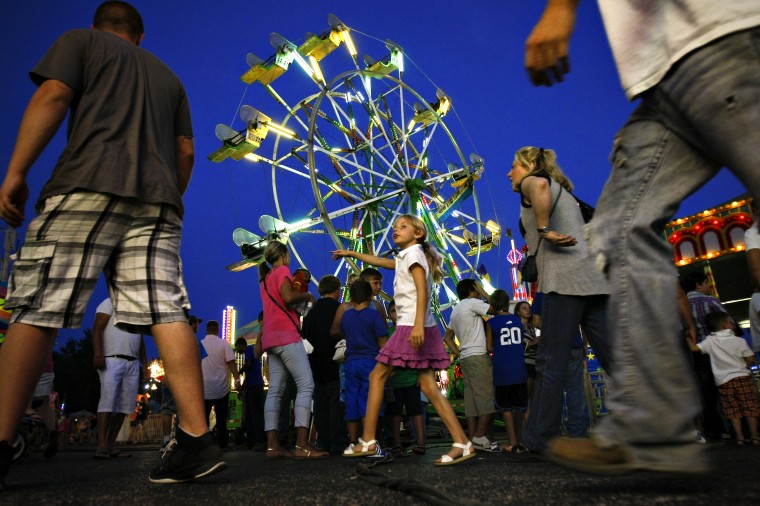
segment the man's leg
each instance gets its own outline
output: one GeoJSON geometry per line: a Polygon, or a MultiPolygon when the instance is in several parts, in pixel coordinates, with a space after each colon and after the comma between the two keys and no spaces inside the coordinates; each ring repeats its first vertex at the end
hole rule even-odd
{"type": "Polygon", "coordinates": [[[97,414],[97,445],[96,452],[99,454],[103,454],[109,452],[108,436],[109,434],[109,424],[112,413],[103,411],[99,411],[97,414]]]}
{"type": "Polygon", "coordinates": [[[199,436],[208,432],[208,422],[205,416],[202,375],[200,364],[200,354],[198,342],[187,322],[174,322],[153,325],[152,330],[154,338],[164,365],[165,372],[171,383],[172,392],[177,406],[178,415],[181,420],[183,431],[192,436],[199,436]]]}
{"type": "Polygon", "coordinates": [[[4,490],[4,482],[12,461],[13,449],[10,444],[14,439],[24,410],[32,396],[56,336],[57,329],[38,327],[20,323],[12,323],[9,328],[3,345],[0,349],[0,491],[4,490]]]}
{"type": "Polygon", "coordinates": [[[220,451],[208,429],[208,424],[205,412],[199,345],[188,322],[177,322],[157,324],[152,326],[153,335],[164,364],[166,375],[170,380],[182,425],[176,429],[177,444],[171,452],[165,454],[160,465],[151,472],[149,478],[152,483],[174,483],[187,481],[206,476],[225,469],[227,464],[222,460],[220,451]]]}
{"type": "MultiPolygon", "coordinates": [[[[126,415],[123,413],[111,413],[108,421],[107,447],[106,451],[110,454],[115,454],[115,445],[116,439],[119,433],[126,415]]],[[[97,424],[100,424],[99,419],[97,424]]],[[[127,455],[125,454],[121,456],[127,455]]]]}
{"type": "Polygon", "coordinates": [[[224,397],[215,400],[214,403],[216,415],[216,431],[218,444],[220,448],[227,448],[229,440],[229,434],[227,426],[227,423],[229,415],[229,392],[224,397]]]}
{"type": "Polygon", "coordinates": [[[24,410],[31,398],[46,361],[48,352],[52,347],[58,330],[19,323],[12,323],[9,328],[0,351],[0,441],[12,441],[15,436],[24,410]]]}

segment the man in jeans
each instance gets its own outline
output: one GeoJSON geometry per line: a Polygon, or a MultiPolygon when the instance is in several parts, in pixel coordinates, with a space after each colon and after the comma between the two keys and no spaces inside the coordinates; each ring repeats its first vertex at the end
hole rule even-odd
{"type": "Polygon", "coordinates": [[[27,173],[70,111],[67,145],[37,202],[38,216],[32,220],[13,267],[5,308],[14,312],[0,355],[0,490],[9,471],[13,450],[9,443],[60,328],[78,328],[99,275],[104,272],[114,309],[114,322],[127,331],[153,335],[172,386],[182,425],[177,431],[177,445],[149,475],[153,483],[174,483],[202,477],[226,468],[205,419],[198,343],[188,324],[186,312],[190,307],[181,272],[180,248],[183,211],[182,196],[190,180],[194,159],[193,133],[187,97],[180,79],[155,56],[139,47],[144,35],[141,15],[128,3],[112,1],[99,5],[90,30],[71,30],[59,37],[29,75],[38,86],[27,107],[0,192],[0,217],[13,228],[23,225],[28,194],[27,173]]]}
{"type": "MultiPolygon", "coordinates": [[[[612,170],[590,225],[590,247],[600,269],[606,272],[612,285],[609,320],[614,338],[614,389],[610,389],[607,404],[610,411],[590,439],[554,440],[547,454],[559,463],[585,471],[610,474],[640,469],[671,472],[706,472],[708,468],[701,445],[695,444],[693,420],[699,409],[699,399],[679,334],[676,273],[669,244],[663,239],[664,224],[671,220],[681,201],[704,184],[726,165],[745,185],[756,199],[760,194],[760,172],[757,168],[757,147],[760,143],[760,56],[760,4],[755,0],[734,0],[729,4],[705,0],[662,1],[652,0],[598,0],[624,88],[629,98],[641,102],[615,140],[612,170]]],[[[551,85],[568,72],[567,49],[574,25],[577,0],[551,0],[526,43],[526,66],[533,83],[551,85]]]]}

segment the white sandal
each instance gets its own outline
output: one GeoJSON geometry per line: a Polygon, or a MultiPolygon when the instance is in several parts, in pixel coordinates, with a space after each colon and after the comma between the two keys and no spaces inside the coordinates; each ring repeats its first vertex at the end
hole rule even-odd
{"type": "Polygon", "coordinates": [[[375,439],[366,442],[359,438],[357,444],[352,444],[344,450],[343,455],[345,457],[364,457],[377,454],[380,449],[379,445],[375,439]],[[361,446],[361,451],[354,451],[354,449],[359,446],[361,446]],[[370,450],[369,447],[373,445],[376,447],[374,450],[370,450]]]}
{"type": "Polygon", "coordinates": [[[472,442],[468,441],[466,444],[458,443],[453,443],[452,447],[459,448],[463,450],[463,454],[459,457],[454,459],[447,454],[442,456],[434,462],[434,465],[439,466],[445,466],[454,465],[469,459],[475,456],[475,451],[472,446],[472,442]]]}

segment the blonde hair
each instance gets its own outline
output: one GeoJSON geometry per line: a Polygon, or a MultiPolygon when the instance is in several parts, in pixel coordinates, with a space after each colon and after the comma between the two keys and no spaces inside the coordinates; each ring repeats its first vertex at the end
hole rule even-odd
{"type": "Polygon", "coordinates": [[[565,188],[568,192],[572,192],[574,187],[571,181],[563,172],[557,163],[557,159],[556,152],[550,149],[528,146],[519,149],[515,154],[514,161],[518,163],[527,169],[526,177],[541,174],[545,174],[565,188]]]}
{"type": "Polygon", "coordinates": [[[423,235],[418,239],[418,243],[422,246],[424,252],[427,260],[430,273],[434,283],[439,285],[442,281],[444,276],[441,266],[442,262],[442,258],[435,246],[425,240],[427,236],[427,229],[423,221],[413,215],[406,214],[399,216],[396,222],[403,219],[417,231],[422,231],[423,235]]]}
{"type": "Polygon", "coordinates": [[[286,245],[278,241],[273,240],[268,243],[263,253],[264,261],[259,266],[259,281],[262,282],[271,269],[271,265],[284,255],[288,254],[288,250],[286,245]]]}

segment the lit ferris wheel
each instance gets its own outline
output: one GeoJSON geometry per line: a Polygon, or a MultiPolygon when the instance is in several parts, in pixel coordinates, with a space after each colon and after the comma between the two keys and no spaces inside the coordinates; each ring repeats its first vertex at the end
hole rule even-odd
{"type": "MultiPolygon", "coordinates": [[[[476,277],[481,253],[499,244],[501,229],[495,221],[482,222],[475,186],[484,169],[484,160],[475,154],[464,156],[444,118],[451,109],[451,100],[442,90],[431,87],[430,82],[405,71],[405,54],[400,46],[387,40],[383,43],[368,36],[361,37],[385,54],[379,61],[368,55],[360,59],[351,30],[332,14],[328,18],[330,28],[320,35],[307,34],[300,46],[273,32],[269,39],[276,52],[265,60],[248,53],[248,69],[240,78],[250,85],[263,87],[269,96],[252,106],[243,104],[237,114],[246,126],[241,130],[219,124],[215,131],[223,146],[209,156],[209,161],[245,160],[270,167],[276,217],[264,216],[258,220],[262,235],[236,228],[232,236],[245,258],[227,268],[238,271],[259,263],[267,240],[277,239],[288,242],[295,258],[307,269],[312,248],[301,248],[304,234],[328,234],[336,247],[382,256],[393,255],[392,225],[401,214],[414,214],[421,218],[428,228],[428,237],[443,254],[445,281],[433,296],[434,309],[438,316],[457,301],[455,285],[463,277],[476,277]],[[426,95],[413,89],[410,84],[427,86],[426,95]]],[[[336,276],[361,268],[351,258],[336,263],[336,276]]]]}

